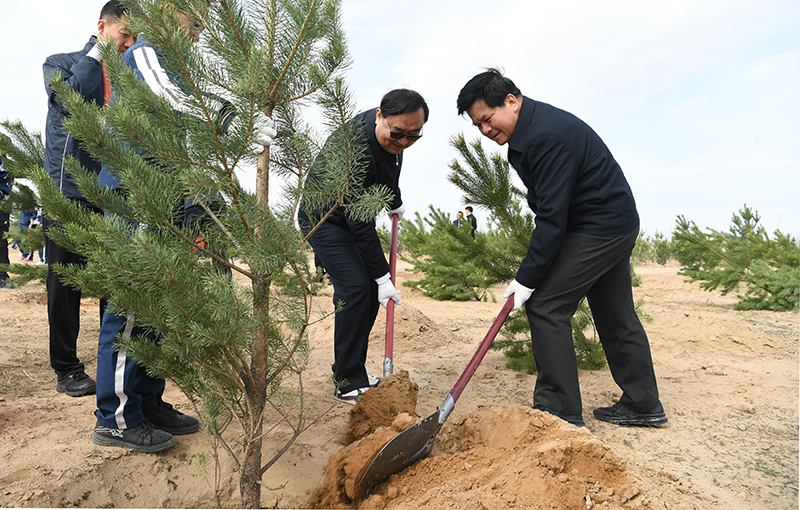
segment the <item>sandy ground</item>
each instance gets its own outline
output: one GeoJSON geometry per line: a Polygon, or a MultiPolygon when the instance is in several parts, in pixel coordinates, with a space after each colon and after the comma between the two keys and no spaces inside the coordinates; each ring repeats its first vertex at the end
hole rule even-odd
{"type": "MultiPolygon", "coordinates": [[[[639,267],[642,285],[633,291],[654,321],[645,325],[650,339],[662,400],[671,425],[663,429],[624,428],[593,420],[592,408],[613,404],[620,394],[607,369],[581,373],[586,429],[578,429],[530,408],[535,377],[503,370],[504,355],[490,350],[436,439],[433,454],[377,486],[360,503],[334,497],[329,506],[405,509],[604,508],[645,509],[794,509],[798,507],[798,313],[733,311],[734,298],[702,291],[698,284],[685,283],[673,265],[639,267]]],[[[56,379],[49,365],[44,287],[34,284],[0,293],[0,505],[8,507],[59,507],[198,508],[239,506],[238,477],[224,456],[219,503],[212,494],[214,472],[200,461],[213,450],[203,433],[179,437],[175,448],[153,455],[95,446],[90,440],[95,404],[93,397],[73,398],[55,392],[56,379]]],[[[427,298],[420,290],[403,287],[395,323],[395,373],[405,370],[418,389],[416,416],[425,416],[437,410],[501,308],[501,302],[440,302],[427,298]]],[[[347,445],[353,407],[331,399],[332,320],[315,325],[310,334],[313,349],[305,380],[307,396],[321,410],[332,409],[264,475],[263,505],[272,508],[306,508],[321,503],[312,497],[326,491],[328,461],[360,444],[347,445]]],[[[93,375],[99,326],[96,300],[84,300],[79,353],[93,375]]],[[[368,371],[382,373],[384,316],[382,312],[372,336],[368,371]]],[[[271,457],[286,439],[286,431],[277,430],[265,441],[264,458],[271,457]]],[[[190,413],[189,401],[170,383],[165,398],[190,413]]],[[[331,308],[329,287],[316,302],[321,309],[331,308]]],[[[400,281],[416,278],[402,262],[397,275],[400,281]]]]}

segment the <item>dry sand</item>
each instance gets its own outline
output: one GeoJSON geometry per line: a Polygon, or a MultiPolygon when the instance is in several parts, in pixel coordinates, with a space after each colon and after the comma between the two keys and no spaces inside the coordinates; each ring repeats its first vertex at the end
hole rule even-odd
{"type": "MultiPolygon", "coordinates": [[[[671,421],[668,429],[624,428],[593,420],[591,409],[614,403],[620,394],[607,369],[580,373],[587,429],[579,429],[530,408],[534,377],[503,370],[504,355],[490,350],[438,435],[432,454],[380,484],[362,498],[347,496],[348,476],[351,495],[360,496],[352,481],[365,462],[348,464],[348,454],[358,447],[373,451],[413,421],[434,411],[457,379],[502,306],[500,302],[440,302],[427,298],[420,290],[401,287],[403,303],[396,311],[394,364],[397,377],[395,405],[359,414],[358,408],[331,399],[332,319],[319,323],[310,331],[313,350],[304,382],[308,397],[321,412],[333,406],[264,476],[263,505],[270,508],[346,507],[406,509],[713,509],[794,509],[798,507],[798,313],[733,311],[734,298],[700,290],[699,285],[685,283],[674,265],[637,267],[643,283],[633,291],[653,320],[645,326],[651,342],[663,405],[671,421]]],[[[92,444],[94,397],[72,398],[55,392],[55,377],[49,366],[43,286],[32,284],[0,294],[0,505],[8,507],[60,507],[197,508],[239,506],[238,478],[229,459],[223,456],[220,501],[213,498],[213,469],[200,462],[213,451],[203,433],[180,437],[174,448],[152,456],[92,444]]],[[[83,301],[79,354],[93,375],[99,325],[96,300],[83,301]]],[[[367,369],[376,375],[382,372],[384,313],[380,314],[372,336],[367,369]]],[[[289,432],[278,429],[263,443],[265,460],[284,444],[289,432]]],[[[188,400],[170,383],[165,398],[184,412],[192,412],[188,400]]],[[[315,303],[321,309],[331,309],[329,287],[315,303]]],[[[401,261],[397,277],[402,281],[416,278],[401,261]]]]}

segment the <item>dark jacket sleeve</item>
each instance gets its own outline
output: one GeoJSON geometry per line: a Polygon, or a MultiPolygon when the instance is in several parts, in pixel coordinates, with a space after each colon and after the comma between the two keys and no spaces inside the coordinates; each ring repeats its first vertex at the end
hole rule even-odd
{"type": "Polygon", "coordinates": [[[48,109],[46,127],[45,167],[52,180],[64,196],[90,206],[77,188],[71,176],[64,169],[64,157],[69,156],[75,157],[88,172],[100,173],[100,164],[89,153],[83,150],[79,141],[70,136],[63,127],[63,120],[68,114],[61,100],[50,85],[50,81],[57,76],[86,100],[99,106],[103,103],[102,70],[101,64],[85,54],[93,47],[94,43],[92,38],[81,51],[51,55],[43,63],[43,77],[48,100],[48,109]]]}
{"type": "Polygon", "coordinates": [[[0,192],[6,195],[10,195],[10,187],[8,181],[8,176],[7,172],[4,167],[3,163],[2,156],[0,156],[0,192]]]}
{"type": "Polygon", "coordinates": [[[49,105],[59,109],[64,116],[68,113],[50,85],[50,81],[59,72],[62,80],[85,98],[102,97],[102,70],[100,62],[90,57],[83,55],[74,62],[66,54],[59,54],[48,57],[43,65],[43,73],[49,105]]]}
{"type": "Polygon", "coordinates": [[[578,173],[578,161],[566,143],[553,135],[545,135],[537,138],[528,146],[527,154],[533,185],[528,191],[527,199],[530,207],[535,213],[535,226],[526,256],[521,264],[516,277],[517,281],[526,287],[535,288],[551,266],[566,233],[571,201],[578,173]]]}

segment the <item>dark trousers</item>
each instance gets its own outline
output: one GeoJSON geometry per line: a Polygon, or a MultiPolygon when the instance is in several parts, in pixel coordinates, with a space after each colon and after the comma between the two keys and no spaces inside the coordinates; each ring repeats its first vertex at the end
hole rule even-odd
{"type": "MultiPolygon", "coordinates": [[[[315,254],[321,261],[332,282],[334,290],[333,297],[334,305],[341,308],[335,315],[333,379],[343,384],[339,389],[344,393],[368,386],[368,379],[365,367],[370,333],[374,324],[380,305],[377,299],[377,283],[368,274],[350,230],[329,222],[321,224],[313,235],[311,241],[315,254]]],[[[299,217],[301,228],[307,229],[309,222],[302,211],[299,217]]]]}
{"type": "MultiPolygon", "coordinates": [[[[8,252],[8,240],[3,236],[9,231],[10,213],[0,211],[0,265],[8,265],[10,264],[8,252]]],[[[6,271],[0,271],[0,280],[6,280],[9,276],[6,271]]]]}
{"type": "MultiPolygon", "coordinates": [[[[49,328],[50,356],[50,363],[60,380],[71,374],[84,371],[84,365],[78,357],[76,344],[80,328],[80,312],[81,290],[65,285],[58,274],[53,269],[53,264],[76,264],[85,265],[84,258],[59,246],[47,236],[48,229],[53,227],[54,223],[45,215],[43,219],[43,226],[45,234],[45,249],[47,254],[48,270],[46,284],[47,291],[49,328]]],[[[101,321],[106,305],[106,301],[101,299],[99,313],[101,321]]]]}
{"type": "Polygon", "coordinates": [[[542,408],[572,423],[582,423],[582,406],[572,333],[571,320],[581,299],[586,296],[591,309],[598,335],[605,352],[612,376],[623,392],[620,402],[638,412],[646,412],[660,405],[648,338],[635,312],[631,286],[630,257],[639,231],[609,240],[582,234],[567,234],[550,269],[525,305],[531,329],[534,354],[538,368],[538,372],[534,396],[534,407],[542,408]]]}

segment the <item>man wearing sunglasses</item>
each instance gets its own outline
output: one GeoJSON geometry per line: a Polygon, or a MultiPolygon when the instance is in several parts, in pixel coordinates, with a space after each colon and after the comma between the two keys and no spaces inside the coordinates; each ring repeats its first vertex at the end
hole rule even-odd
{"type": "MultiPolygon", "coordinates": [[[[367,373],[365,366],[369,336],[381,304],[386,307],[390,298],[400,305],[399,293],[390,279],[390,269],[377,234],[375,220],[357,221],[348,215],[345,207],[338,207],[318,226],[319,221],[329,213],[330,206],[313,206],[308,199],[301,203],[298,220],[305,234],[313,230],[311,245],[328,273],[334,287],[333,304],[342,307],[335,317],[333,379],[337,387],[334,392],[334,399],[355,405],[361,394],[378,384],[379,379],[367,373]]],[[[420,94],[409,89],[397,89],[389,92],[382,98],[380,106],[357,115],[350,124],[355,137],[356,151],[363,149],[363,161],[366,166],[366,175],[363,183],[364,189],[374,185],[385,185],[392,193],[389,205],[389,217],[396,213],[401,220],[405,209],[400,193],[399,180],[404,151],[421,138],[423,125],[428,119],[428,106],[420,94]]],[[[330,158],[326,157],[340,141],[340,133],[333,133],[315,162],[305,185],[306,193],[313,194],[317,177],[330,158]]]]}

